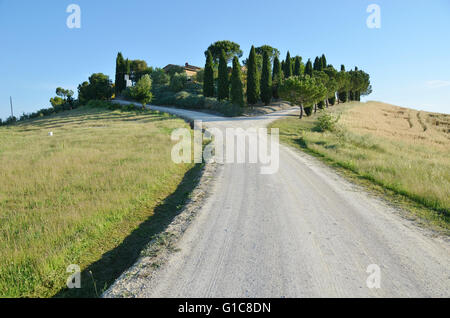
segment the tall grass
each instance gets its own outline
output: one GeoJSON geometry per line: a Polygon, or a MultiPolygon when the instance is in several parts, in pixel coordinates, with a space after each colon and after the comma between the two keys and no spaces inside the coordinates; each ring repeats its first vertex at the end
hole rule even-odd
{"type": "MultiPolygon", "coordinates": [[[[54,295],[65,286],[68,275],[66,268],[71,264],[78,264],[83,269],[100,259],[103,254],[119,246],[130,233],[152,217],[155,208],[177,189],[185,174],[194,165],[176,165],[170,160],[171,147],[170,134],[173,129],[188,126],[184,121],[156,112],[135,113],[94,109],[78,109],[51,117],[0,128],[0,297],[46,297],[54,295]],[[47,136],[51,130],[54,137],[47,136]]],[[[106,286],[97,286],[100,291],[106,286]]]]}
{"type": "Polygon", "coordinates": [[[333,132],[327,131],[321,132],[316,129],[318,116],[302,119],[290,118],[277,121],[271,126],[280,128],[280,140],[325,158],[330,162],[338,165],[374,183],[416,202],[433,211],[430,217],[439,219],[446,223],[450,220],[450,132],[450,115],[421,112],[419,116],[418,111],[375,102],[354,103],[332,107],[329,112],[341,115],[337,130],[333,132]]]}

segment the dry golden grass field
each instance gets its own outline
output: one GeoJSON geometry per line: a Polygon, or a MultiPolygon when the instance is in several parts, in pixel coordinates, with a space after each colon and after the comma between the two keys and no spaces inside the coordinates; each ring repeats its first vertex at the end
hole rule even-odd
{"type": "Polygon", "coordinates": [[[182,205],[194,183],[199,170],[199,166],[174,164],[170,158],[173,142],[169,140],[172,129],[189,126],[184,121],[158,112],[126,112],[83,108],[57,115],[0,128],[0,297],[98,296],[125,269],[133,264],[143,246],[155,235],[162,231],[174,216],[178,207],[182,205]],[[81,290],[65,290],[66,281],[70,274],[65,271],[70,264],[79,264],[83,272],[81,290]],[[53,137],[47,136],[50,131],[54,133],[53,137]]]}
{"type": "Polygon", "coordinates": [[[351,172],[361,179],[368,180],[372,183],[419,204],[427,210],[419,212],[420,216],[448,229],[450,210],[450,115],[424,112],[377,102],[358,103],[354,102],[333,106],[328,109],[336,118],[340,117],[335,131],[320,132],[316,127],[319,114],[301,120],[295,117],[279,120],[271,125],[280,128],[280,137],[282,141],[323,158],[327,162],[351,172]]]}

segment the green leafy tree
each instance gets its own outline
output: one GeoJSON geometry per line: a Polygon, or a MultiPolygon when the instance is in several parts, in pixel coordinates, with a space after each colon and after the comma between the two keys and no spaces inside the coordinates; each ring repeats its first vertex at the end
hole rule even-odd
{"type": "Polygon", "coordinates": [[[198,71],[195,76],[195,81],[199,83],[203,83],[204,81],[204,73],[205,75],[204,69],[202,69],[198,71]]]}
{"type": "Polygon", "coordinates": [[[233,59],[233,66],[231,78],[231,99],[232,103],[240,106],[244,106],[244,97],[243,86],[241,68],[238,57],[236,55],[233,59]]]}
{"type": "Polygon", "coordinates": [[[320,57],[316,57],[313,65],[313,70],[316,71],[321,71],[322,69],[322,63],[321,59],[318,58],[320,57]]]}
{"type": "MultiPolygon", "coordinates": [[[[278,58],[280,53],[279,50],[268,45],[264,45],[259,47],[255,48],[256,56],[256,61],[259,73],[260,72],[262,71],[263,58],[263,54],[265,51],[268,55],[271,62],[273,62],[276,56],[278,58]]],[[[245,59],[243,63],[245,65],[247,65],[249,59],[245,59]]]]}
{"type": "Polygon", "coordinates": [[[142,104],[143,110],[145,107],[145,105],[151,102],[152,98],[151,88],[152,84],[150,77],[148,74],[144,74],[146,75],[142,76],[135,86],[131,88],[130,92],[133,99],[142,104]]]}
{"type": "Polygon", "coordinates": [[[149,67],[148,66],[146,62],[142,60],[131,60],[130,62],[129,60],[130,68],[130,79],[131,79],[133,83],[137,83],[141,77],[147,74],[147,75],[151,75],[152,71],[153,73],[153,68],[149,67]]]}
{"type": "MultiPolygon", "coordinates": [[[[327,84],[329,80],[329,79],[328,75],[324,72],[322,71],[318,71],[314,70],[313,72],[313,76],[316,80],[316,81],[320,83],[326,88],[327,88],[327,84]]],[[[323,109],[325,106],[324,98],[325,100],[327,97],[327,91],[324,95],[324,97],[322,100],[318,101],[317,105],[319,109],[323,109]]]]}
{"type": "Polygon", "coordinates": [[[268,53],[264,51],[263,54],[263,63],[261,77],[261,99],[264,103],[265,105],[269,105],[271,101],[272,97],[272,87],[271,68],[271,64],[270,59],[268,53]]]}
{"type": "Polygon", "coordinates": [[[212,55],[210,51],[207,51],[206,56],[206,61],[204,74],[203,93],[205,97],[213,97],[214,95],[214,76],[213,59],[212,55]]]}
{"type": "Polygon", "coordinates": [[[169,84],[170,82],[170,77],[164,70],[160,68],[156,68],[151,74],[152,86],[164,86],[169,84]]]}
{"type": "Polygon", "coordinates": [[[362,84],[358,93],[358,99],[356,100],[360,101],[360,96],[366,96],[372,93],[372,87],[370,81],[370,75],[367,73],[363,71],[360,71],[362,78],[362,84]]]}
{"type": "Polygon", "coordinates": [[[290,52],[288,50],[285,62],[284,74],[285,78],[288,78],[292,76],[292,61],[290,56],[290,52]]]}
{"type": "Polygon", "coordinates": [[[336,100],[336,93],[339,88],[339,84],[338,73],[334,67],[330,66],[326,68],[325,67],[324,71],[328,76],[328,80],[326,85],[327,87],[327,97],[328,95],[327,103],[333,105],[335,104],[336,100]]]}
{"type": "Polygon", "coordinates": [[[366,73],[364,71],[360,70],[356,67],[355,66],[355,70],[350,70],[352,71],[348,72],[350,78],[349,91],[349,99],[351,100],[360,101],[360,99],[361,93],[366,94],[370,86],[370,76],[366,73]]]}
{"type": "Polygon", "coordinates": [[[170,90],[172,90],[174,92],[179,92],[183,90],[186,86],[186,84],[188,80],[187,75],[184,73],[175,73],[170,80],[170,90]]]}
{"type": "Polygon", "coordinates": [[[266,52],[271,62],[276,58],[274,57],[279,57],[280,53],[280,51],[279,50],[268,45],[264,45],[256,48],[255,49],[256,54],[261,56],[262,58],[264,53],[265,52],[266,52]]]}
{"type": "Polygon", "coordinates": [[[320,59],[321,61],[321,70],[325,70],[323,69],[327,68],[328,64],[327,66],[327,61],[325,56],[323,53],[320,59]]]}
{"type": "Polygon", "coordinates": [[[230,98],[229,97],[229,79],[227,62],[226,55],[224,50],[222,50],[219,61],[219,65],[218,84],[218,100],[222,100],[230,98]]]}
{"type": "Polygon", "coordinates": [[[323,84],[319,82],[314,78],[312,78],[307,75],[303,76],[304,77],[294,76],[284,80],[279,89],[280,91],[280,96],[284,99],[290,102],[294,105],[300,105],[300,118],[304,117],[303,116],[304,110],[308,115],[311,114],[311,106],[319,100],[321,100],[324,95],[326,90],[323,84]]]}
{"type": "Polygon", "coordinates": [[[125,77],[127,69],[126,61],[125,61],[121,52],[120,51],[117,55],[116,62],[115,85],[115,95],[118,96],[120,95],[122,91],[126,88],[126,84],[125,77]]]}
{"type": "Polygon", "coordinates": [[[50,102],[53,108],[57,108],[61,106],[65,103],[64,99],[58,96],[57,96],[53,98],[50,98],[50,102]]]}
{"type": "Polygon", "coordinates": [[[272,76],[272,84],[273,98],[278,99],[279,97],[279,93],[278,89],[280,84],[282,80],[282,74],[281,65],[278,57],[276,56],[274,59],[273,71],[272,76]]]}
{"type": "Polygon", "coordinates": [[[113,93],[113,86],[111,81],[107,75],[100,73],[93,73],[89,78],[89,82],[84,82],[78,86],[78,98],[81,103],[89,102],[87,101],[91,100],[109,100],[113,93]]]}
{"type": "Polygon", "coordinates": [[[248,61],[247,70],[247,101],[250,105],[254,105],[258,102],[259,92],[259,80],[258,71],[256,63],[256,54],[254,46],[252,46],[249,57],[248,61]]]}
{"type": "Polygon", "coordinates": [[[220,58],[222,49],[225,53],[227,64],[232,60],[234,56],[241,58],[243,54],[243,52],[240,47],[240,45],[236,43],[231,41],[226,40],[224,41],[218,41],[210,45],[208,48],[205,52],[205,54],[206,58],[208,54],[208,50],[212,55],[213,61],[217,66],[217,64],[220,58]]]}
{"type": "Polygon", "coordinates": [[[56,89],[56,95],[62,98],[65,104],[68,98],[71,98],[74,94],[74,92],[72,90],[66,89],[59,87],[57,88],[56,89]]]}
{"type": "Polygon", "coordinates": [[[313,71],[313,67],[310,59],[308,59],[308,60],[305,67],[305,72],[304,70],[305,75],[310,75],[308,76],[312,77],[313,71]]]}
{"type": "Polygon", "coordinates": [[[300,76],[301,74],[301,58],[300,56],[296,56],[295,58],[294,69],[293,75],[296,76],[300,76]]]}
{"type": "Polygon", "coordinates": [[[344,65],[341,65],[341,70],[338,75],[338,102],[347,102],[348,98],[348,92],[351,87],[350,80],[350,74],[346,72],[345,67],[344,65]]]}

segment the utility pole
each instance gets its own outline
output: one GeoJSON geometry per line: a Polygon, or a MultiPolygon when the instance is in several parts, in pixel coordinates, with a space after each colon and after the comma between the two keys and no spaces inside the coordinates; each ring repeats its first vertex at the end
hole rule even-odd
{"type": "Polygon", "coordinates": [[[11,118],[13,118],[14,117],[13,110],[12,98],[10,95],[10,99],[11,113],[11,118]]]}

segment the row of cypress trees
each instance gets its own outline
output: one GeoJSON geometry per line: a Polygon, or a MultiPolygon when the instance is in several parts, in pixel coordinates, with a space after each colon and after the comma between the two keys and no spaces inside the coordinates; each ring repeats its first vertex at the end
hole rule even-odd
{"type": "MultiPolygon", "coordinates": [[[[272,68],[270,59],[266,51],[263,54],[263,65],[260,77],[257,65],[255,48],[252,45],[247,65],[247,102],[252,105],[257,103],[260,98],[266,104],[270,104],[274,93],[272,90],[272,82],[274,78],[277,83],[281,80],[281,67],[278,58],[276,58],[274,72],[272,75],[272,68]]],[[[242,68],[237,55],[233,59],[233,63],[231,75],[231,79],[229,79],[228,68],[225,52],[222,50],[219,58],[218,73],[217,98],[220,100],[230,99],[232,103],[242,106],[245,104],[244,95],[244,86],[242,78],[242,68]]],[[[205,97],[215,97],[214,78],[214,67],[212,54],[208,51],[206,54],[206,61],[204,75],[204,81],[203,92],[205,97]]]]}
{"type": "MultiPolygon", "coordinates": [[[[314,63],[310,59],[303,65],[301,56],[296,56],[292,59],[289,51],[287,52],[286,59],[280,62],[278,55],[273,55],[273,68],[271,58],[266,50],[262,52],[262,66],[258,66],[256,50],[252,45],[246,66],[247,67],[246,88],[246,100],[249,105],[254,105],[260,100],[266,105],[270,104],[272,100],[280,98],[279,87],[284,79],[296,76],[308,75],[310,77],[315,77],[319,71],[327,78],[330,70],[336,72],[332,66],[327,64],[327,60],[324,54],[315,58],[314,63]]],[[[242,69],[237,56],[233,58],[231,78],[229,76],[228,63],[225,52],[223,49],[219,57],[217,88],[217,93],[215,90],[214,69],[213,54],[209,51],[206,52],[206,62],[204,74],[204,83],[203,92],[205,97],[216,97],[220,100],[225,100],[229,99],[233,103],[242,106],[245,104],[244,92],[244,84],[242,74],[242,69]]],[[[345,102],[349,100],[359,100],[361,92],[345,90],[337,93],[340,101],[345,102]]],[[[358,72],[357,68],[353,71],[345,72],[345,68],[342,64],[341,69],[341,73],[345,73],[350,81],[354,82],[368,80],[359,78],[363,72],[358,72]]],[[[327,106],[335,103],[335,98],[326,99],[327,106]]],[[[320,109],[324,106],[324,101],[320,101],[318,105],[320,109]]]]}

